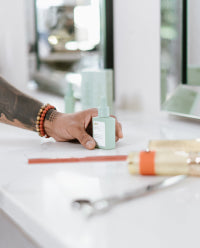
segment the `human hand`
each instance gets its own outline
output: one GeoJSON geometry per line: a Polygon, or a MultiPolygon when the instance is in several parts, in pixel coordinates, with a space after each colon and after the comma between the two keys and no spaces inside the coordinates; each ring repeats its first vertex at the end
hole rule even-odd
{"type": "MultiPolygon", "coordinates": [[[[90,109],[83,111],[71,114],[66,114],[58,112],[54,110],[49,117],[45,119],[44,124],[44,128],[46,133],[57,141],[66,141],[77,140],[86,148],[91,150],[95,148],[96,144],[96,143],[92,136],[92,118],[97,116],[98,114],[98,110],[93,108],[94,109],[90,109]]],[[[115,116],[111,116],[116,119],[116,141],[123,137],[122,129],[121,125],[117,120],[115,116]]]]}

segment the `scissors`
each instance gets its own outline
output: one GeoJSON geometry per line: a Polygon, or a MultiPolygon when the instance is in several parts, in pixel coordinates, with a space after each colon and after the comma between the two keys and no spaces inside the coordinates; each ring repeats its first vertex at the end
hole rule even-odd
{"type": "Polygon", "coordinates": [[[187,177],[187,175],[179,175],[177,176],[173,176],[156,183],[147,185],[133,191],[126,192],[121,195],[116,195],[116,196],[99,199],[100,200],[91,201],[88,199],[78,199],[72,202],[72,207],[75,209],[81,210],[82,211],[89,217],[107,212],[117,205],[126,202],[143,196],[168,187],[173,185],[181,181],[187,177]]]}

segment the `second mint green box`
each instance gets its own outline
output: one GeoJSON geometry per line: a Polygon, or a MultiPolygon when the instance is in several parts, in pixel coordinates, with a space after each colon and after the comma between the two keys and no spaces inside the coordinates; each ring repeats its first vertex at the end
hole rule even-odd
{"type": "Polygon", "coordinates": [[[112,114],[114,114],[113,93],[113,70],[111,69],[101,69],[97,70],[88,70],[82,71],[81,76],[82,76],[81,89],[81,100],[82,110],[84,110],[90,108],[98,108],[100,105],[101,97],[104,96],[106,97],[108,106],[109,106],[111,115],[112,114]]]}

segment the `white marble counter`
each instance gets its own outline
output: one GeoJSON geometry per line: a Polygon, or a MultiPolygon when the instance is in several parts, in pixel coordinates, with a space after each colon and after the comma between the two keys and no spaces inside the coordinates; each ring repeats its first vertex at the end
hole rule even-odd
{"type": "Polygon", "coordinates": [[[151,116],[128,112],[120,112],[118,116],[123,125],[124,139],[119,142],[115,150],[108,151],[98,150],[88,151],[77,144],[55,142],[51,139],[47,140],[39,138],[36,133],[1,124],[0,125],[0,208],[32,239],[41,247],[50,248],[70,247],[75,248],[128,248],[137,247],[141,248],[152,247],[156,248],[199,247],[199,239],[200,217],[199,213],[200,205],[200,180],[196,178],[190,178],[170,188],[124,204],[103,215],[88,219],[81,214],[71,208],[71,201],[77,198],[86,197],[94,199],[124,192],[155,181],[161,180],[161,177],[146,177],[129,175],[126,162],[62,164],[38,164],[28,165],[27,160],[32,157],[56,157],[89,156],[108,154],[127,154],[131,151],[145,149],[150,139],[190,139],[200,137],[200,121],[174,117],[170,117],[165,113],[155,116],[151,116]]]}

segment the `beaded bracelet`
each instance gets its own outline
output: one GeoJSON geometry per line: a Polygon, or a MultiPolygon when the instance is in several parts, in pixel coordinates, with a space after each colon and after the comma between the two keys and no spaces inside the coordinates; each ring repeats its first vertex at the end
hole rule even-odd
{"type": "Polygon", "coordinates": [[[36,125],[36,131],[38,132],[39,136],[43,137],[44,135],[47,139],[48,138],[50,137],[45,133],[44,126],[44,122],[46,114],[50,109],[56,109],[55,107],[49,104],[46,104],[42,106],[39,111],[37,116],[36,125]]]}

